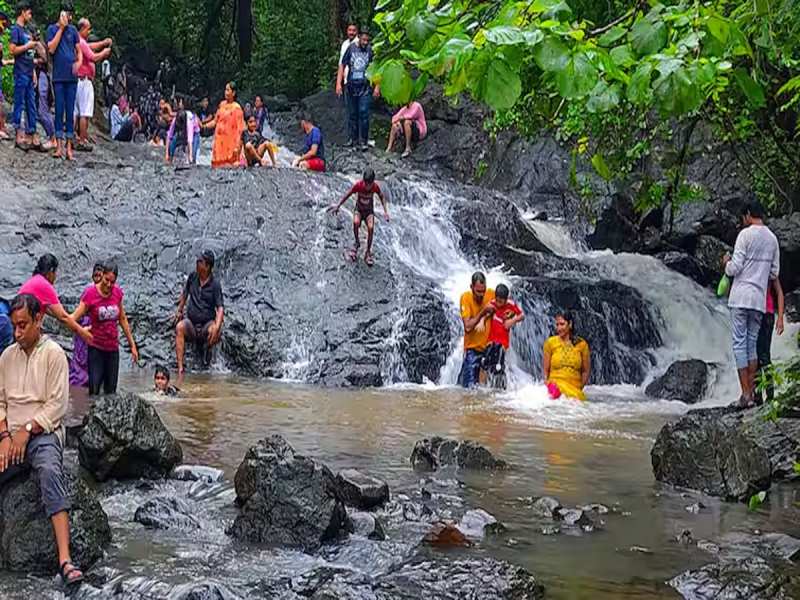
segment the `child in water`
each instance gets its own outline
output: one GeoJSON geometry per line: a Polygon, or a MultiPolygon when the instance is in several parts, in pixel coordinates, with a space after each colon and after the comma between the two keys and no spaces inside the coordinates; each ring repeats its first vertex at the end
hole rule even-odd
{"type": "Polygon", "coordinates": [[[169,396],[176,396],[179,392],[178,388],[170,385],[170,374],[168,369],[162,365],[158,365],[155,369],[154,378],[154,391],[157,393],[169,396]]]}
{"type": "Polygon", "coordinates": [[[510,330],[525,318],[524,312],[514,301],[509,298],[509,288],[503,284],[499,284],[495,290],[495,299],[488,305],[494,309],[493,317],[490,326],[489,344],[482,362],[482,368],[488,374],[492,374],[492,370],[502,374],[505,370],[505,354],[508,350],[510,345],[510,330]]]}

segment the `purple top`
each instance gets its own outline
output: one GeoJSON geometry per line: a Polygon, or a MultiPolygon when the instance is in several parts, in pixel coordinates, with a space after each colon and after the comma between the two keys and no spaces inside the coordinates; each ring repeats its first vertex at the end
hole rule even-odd
{"type": "MultiPolygon", "coordinates": [[[[199,136],[200,130],[200,120],[191,112],[186,110],[187,122],[187,143],[194,145],[193,144],[193,140],[195,135],[199,136]]],[[[173,119],[167,134],[166,144],[169,145],[175,134],[177,114],[173,119]]]]}

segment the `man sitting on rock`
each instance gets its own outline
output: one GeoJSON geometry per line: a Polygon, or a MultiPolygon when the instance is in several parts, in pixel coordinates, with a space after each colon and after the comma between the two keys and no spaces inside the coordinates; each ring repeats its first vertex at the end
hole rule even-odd
{"type": "Polygon", "coordinates": [[[43,316],[39,302],[34,296],[25,294],[15,297],[11,304],[10,311],[16,343],[7,348],[0,357],[0,487],[5,486],[8,480],[31,469],[38,481],[46,514],[51,519],[56,541],[61,578],[66,588],[78,585],[84,575],[74,566],[70,555],[69,505],[63,469],[62,453],[64,434],[62,423],[69,401],[69,375],[67,359],[64,350],[41,331],[43,316]]]}
{"type": "Polygon", "coordinates": [[[176,318],[176,352],[178,372],[178,378],[180,382],[185,372],[184,366],[185,342],[187,338],[195,342],[206,366],[210,365],[211,349],[220,341],[224,316],[222,287],[213,274],[215,256],[211,250],[204,250],[196,262],[196,272],[189,276],[179,300],[176,318]],[[184,310],[188,304],[187,317],[184,319],[184,310]]]}

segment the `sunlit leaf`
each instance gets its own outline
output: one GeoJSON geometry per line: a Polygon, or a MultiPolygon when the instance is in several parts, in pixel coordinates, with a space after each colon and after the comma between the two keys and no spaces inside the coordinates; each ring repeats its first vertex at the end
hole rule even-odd
{"type": "Polygon", "coordinates": [[[547,36],[534,50],[534,58],[539,67],[545,71],[556,72],[562,70],[566,65],[569,60],[569,49],[559,39],[553,36],[547,36]]]}
{"type": "Polygon", "coordinates": [[[621,98],[621,90],[619,84],[608,85],[606,82],[600,81],[592,91],[587,102],[587,110],[591,113],[602,113],[607,112],[618,106],[621,98]]]}
{"type": "Polygon", "coordinates": [[[406,103],[410,100],[414,84],[408,72],[403,64],[400,61],[394,60],[386,63],[382,68],[380,81],[381,87],[381,93],[386,100],[391,104],[396,105],[401,105],[406,103]]]}
{"type": "Polygon", "coordinates": [[[598,45],[605,47],[609,47],[622,38],[627,34],[627,29],[620,26],[615,26],[603,34],[598,40],[598,45]]]}
{"type": "Polygon", "coordinates": [[[521,93],[521,81],[519,75],[511,69],[504,59],[495,59],[489,65],[487,72],[487,87],[485,97],[486,102],[495,110],[504,110],[512,107],[520,97],[521,93]]]}
{"type": "Polygon", "coordinates": [[[561,70],[556,73],[556,82],[559,92],[563,98],[570,99],[578,99],[588,95],[597,83],[599,75],[596,68],[585,53],[581,52],[577,52],[568,59],[566,64],[561,70]]]}
{"type": "Polygon", "coordinates": [[[609,181],[613,179],[613,175],[604,158],[602,154],[597,153],[592,156],[591,163],[595,170],[604,180],[609,181]]]}

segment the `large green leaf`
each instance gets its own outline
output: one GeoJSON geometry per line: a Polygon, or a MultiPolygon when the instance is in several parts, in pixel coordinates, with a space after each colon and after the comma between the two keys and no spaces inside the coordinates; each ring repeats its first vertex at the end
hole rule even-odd
{"type": "Polygon", "coordinates": [[[566,65],[569,60],[569,49],[556,36],[547,36],[540,44],[535,47],[533,55],[536,62],[543,71],[555,72],[562,70],[566,65]]]}
{"type": "Polygon", "coordinates": [[[428,83],[429,77],[427,73],[422,73],[414,82],[412,93],[412,98],[416,99],[420,97],[428,83]]]}
{"type": "Polygon", "coordinates": [[[595,170],[604,180],[609,181],[613,178],[612,173],[605,160],[602,154],[597,153],[592,156],[591,163],[595,170]]]}
{"type": "Polygon", "coordinates": [[[556,73],[556,82],[559,92],[563,98],[570,99],[578,99],[584,97],[590,93],[597,83],[599,75],[596,68],[585,53],[581,52],[576,52],[569,59],[564,68],[556,73]]]}
{"type": "Polygon", "coordinates": [[[703,102],[703,96],[697,84],[690,76],[686,69],[681,67],[664,76],[659,77],[654,84],[654,89],[658,107],[662,115],[666,117],[673,116],[680,116],[697,110],[703,102]]]}
{"type": "Polygon", "coordinates": [[[470,57],[474,46],[468,38],[464,37],[456,37],[447,41],[437,53],[419,63],[418,66],[421,70],[428,72],[437,77],[443,76],[457,65],[462,65],[465,60],[470,57]]]}
{"type": "Polygon", "coordinates": [[[616,42],[627,35],[627,29],[626,29],[618,25],[613,27],[602,35],[598,40],[598,45],[605,47],[611,47],[616,42]]]}
{"type": "Polygon", "coordinates": [[[527,41],[526,37],[522,30],[516,27],[506,26],[497,26],[486,31],[485,36],[487,41],[496,45],[513,45],[526,43],[527,41]]]}
{"type": "Polygon", "coordinates": [[[707,20],[706,25],[710,34],[719,41],[724,44],[728,42],[730,35],[731,27],[728,21],[722,17],[712,16],[707,20]]]}
{"type": "Polygon", "coordinates": [[[741,68],[736,68],[733,73],[735,79],[741,90],[743,91],[749,102],[755,108],[762,108],[767,105],[764,91],[760,84],[755,81],[745,69],[741,68]]]}
{"type": "Polygon", "coordinates": [[[436,31],[437,19],[435,15],[429,14],[417,14],[409,20],[406,26],[406,33],[411,41],[418,47],[422,45],[436,31]]]}
{"type": "Polygon", "coordinates": [[[636,63],[636,58],[632,51],[631,47],[628,43],[624,45],[615,47],[610,52],[610,56],[614,64],[620,67],[624,67],[626,68],[631,66],[636,63]]]}
{"type": "Polygon", "coordinates": [[[505,110],[511,108],[519,98],[521,94],[521,81],[519,76],[503,59],[495,58],[489,65],[487,70],[486,81],[485,101],[495,110],[505,110]]]}
{"type": "Polygon", "coordinates": [[[667,25],[662,21],[653,22],[648,19],[642,19],[635,24],[631,30],[629,36],[630,41],[635,52],[640,56],[644,56],[657,53],[666,45],[668,36],[667,25]]]}
{"type": "Polygon", "coordinates": [[[592,91],[586,105],[587,109],[590,113],[602,113],[607,112],[618,106],[621,98],[621,92],[619,84],[608,85],[605,81],[600,81],[592,91]]]}
{"type": "Polygon", "coordinates": [[[647,61],[639,65],[632,76],[627,89],[627,97],[630,102],[637,105],[644,105],[650,102],[652,95],[651,81],[653,72],[653,65],[647,61]]]}
{"type": "Polygon", "coordinates": [[[572,10],[565,0],[535,0],[534,1],[530,8],[531,11],[543,14],[545,16],[549,16],[554,17],[560,20],[568,20],[572,15],[572,10]]]}
{"type": "Polygon", "coordinates": [[[405,104],[411,99],[414,83],[403,63],[397,60],[390,60],[382,66],[380,82],[382,95],[390,104],[397,105],[405,104]]]}

